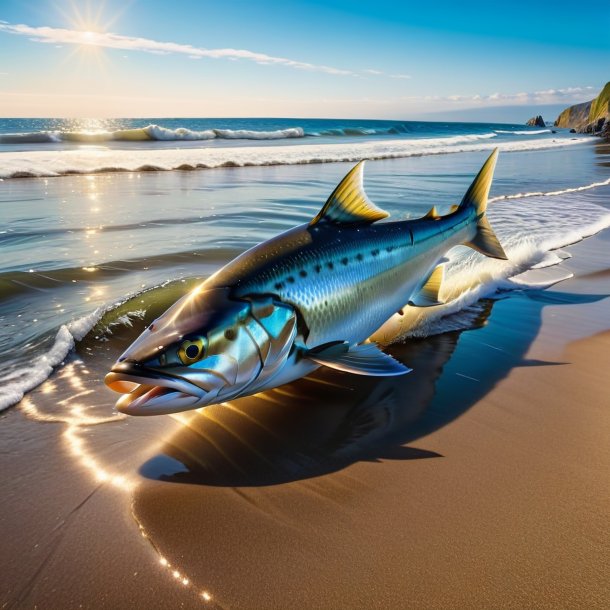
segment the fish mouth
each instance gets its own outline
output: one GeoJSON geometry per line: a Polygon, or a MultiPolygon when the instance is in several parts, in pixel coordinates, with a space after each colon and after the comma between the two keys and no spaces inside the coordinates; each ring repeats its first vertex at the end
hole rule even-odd
{"type": "Polygon", "coordinates": [[[114,391],[122,394],[115,405],[119,412],[131,415],[154,415],[169,414],[196,408],[197,404],[202,402],[207,393],[204,389],[199,387],[180,377],[169,375],[156,370],[129,363],[121,363],[114,366],[105,378],[105,384],[114,391]]]}

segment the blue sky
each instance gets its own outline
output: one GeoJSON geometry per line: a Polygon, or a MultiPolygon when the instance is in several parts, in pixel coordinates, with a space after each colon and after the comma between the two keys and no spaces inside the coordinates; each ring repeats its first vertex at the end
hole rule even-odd
{"type": "Polygon", "coordinates": [[[508,107],[519,107],[527,118],[540,105],[564,106],[593,97],[610,77],[610,13],[607,1],[590,0],[581,15],[573,3],[521,1],[506,3],[476,2],[345,2],[338,0],[303,2],[157,0],[55,1],[2,0],[0,7],[0,116],[258,116],[383,118],[454,117],[466,109],[485,109],[485,115],[500,120],[508,118],[508,107]]]}

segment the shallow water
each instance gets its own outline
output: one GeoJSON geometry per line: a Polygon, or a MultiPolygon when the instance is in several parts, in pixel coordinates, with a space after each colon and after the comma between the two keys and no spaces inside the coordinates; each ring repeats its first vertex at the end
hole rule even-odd
{"type": "MultiPolygon", "coordinates": [[[[127,324],[130,317],[142,317],[155,301],[168,305],[199,278],[205,278],[243,250],[313,217],[351,164],[328,164],[312,166],[229,168],[197,172],[131,173],[4,181],[0,186],[1,225],[0,232],[0,357],[4,363],[0,404],[3,409],[15,403],[25,391],[44,380],[78,342],[92,332],[111,349],[113,339],[102,331],[110,325],[127,324]]],[[[591,140],[585,146],[500,154],[488,216],[512,259],[507,263],[489,260],[462,248],[451,251],[444,291],[448,306],[431,310],[408,309],[407,314],[389,326],[377,339],[388,343],[403,335],[420,336],[470,325],[468,308],[481,298],[516,286],[508,280],[527,285],[548,285],[562,278],[560,262],[570,254],[554,250],[605,227],[609,223],[607,152],[591,140]],[[540,268],[520,275],[532,267],[540,268]]],[[[370,198],[397,219],[422,216],[433,204],[443,213],[461,197],[486,156],[480,152],[367,162],[365,185],[370,198]]]]}

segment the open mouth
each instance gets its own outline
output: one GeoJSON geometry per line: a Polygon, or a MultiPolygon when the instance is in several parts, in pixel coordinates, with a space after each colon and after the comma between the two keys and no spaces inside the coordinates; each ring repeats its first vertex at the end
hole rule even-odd
{"type": "Polygon", "coordinates": [[[141,384],[131,392],[122,396],[117,402],[116,406],[119,411],[127,413],[132,412],[136,409],[147,409],[159,413],[159,409],[166,409],[170,412],[187,408],[197,402],[198,397],[175,389],[161,386],[150,386],[141,384]]]}
{"type": "Polygon", "coordinates": [[[205,392],[189,383],[177,378],[165,377],[150,371],[137,370],[132,372],[128,367],[120,365],[105,376],[105,383],[111,389],[122,394],[116,404],[117,411],[131,415],[166,414],[191,409],[201,399],[205,392]]]}

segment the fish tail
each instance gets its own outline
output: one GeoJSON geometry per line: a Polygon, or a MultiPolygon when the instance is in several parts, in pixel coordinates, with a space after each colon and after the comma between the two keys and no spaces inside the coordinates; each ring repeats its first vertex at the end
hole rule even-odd
{"type": "Polygon", "coordinates": [[[474,207],[476,214],[477,231],[475,237],[463,244],[489,257],[506,260],[508,259],[503,248],[493,230],[486,217],[488,198],[498,154],[497,147],[484,164],[460,203],[459,208],[463,209],[474,207]]]}

